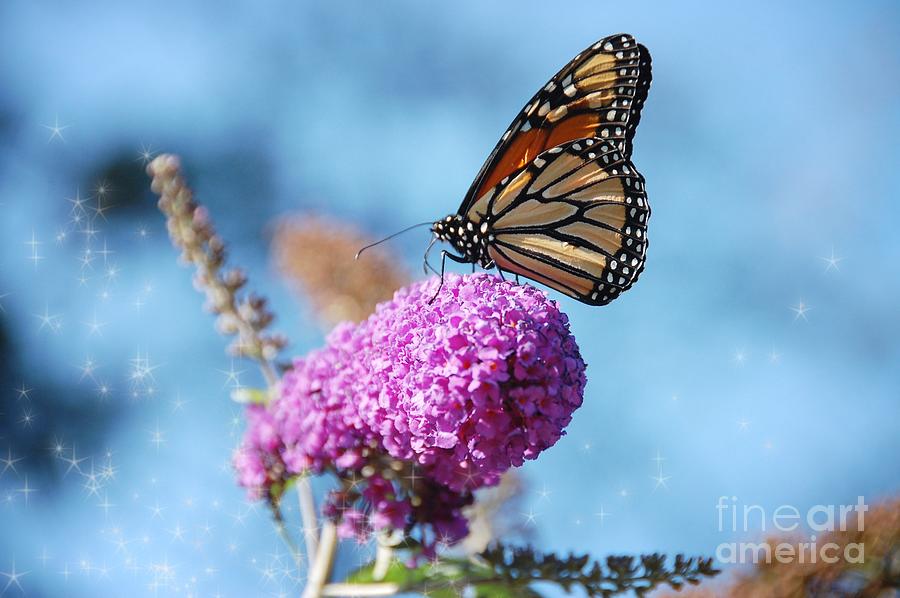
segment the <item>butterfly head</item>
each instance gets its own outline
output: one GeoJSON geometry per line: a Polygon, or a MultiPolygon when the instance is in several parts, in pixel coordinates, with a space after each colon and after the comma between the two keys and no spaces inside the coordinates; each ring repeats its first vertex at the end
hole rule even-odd
{"type": "Polygon", "coordinates": [[[450,243],[464,259],[470,262],[484,265],[490,262],[487,252],[488,228],[486,223],[477,224],[458,214],[453,214],[433,223],[431,229],[436,238],[440,241],[450,243]]]}
{"type": "Polygon", "coordinates": [[[439,241],[449,241],[451,236],[455,231],[458,226],[458,221],[460,217],[457,215],[449,215],[441,220],[436,221],[432,224],[431,229],[432,232],[439,241]]]}

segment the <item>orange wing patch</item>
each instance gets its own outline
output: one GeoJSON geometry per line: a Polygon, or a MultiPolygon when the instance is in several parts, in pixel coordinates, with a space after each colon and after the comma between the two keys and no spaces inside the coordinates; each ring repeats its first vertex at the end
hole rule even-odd
{"type": "Polygon", "coordinates": [[[520,132],[512,138],[508,146],[502,149],[501,154],[496,158],[495,163],[487,173],[477,193],[483,190],[491,189],[505,177],[523,168],[535,158],[546,145],[546,141],[549,131],[542,129],[532,129],[524,132],[520,132]]]}
{"type": "Polygon", "coordinates": [[[541,151],[550,147],[554,147],[575,139],[593,137],[600,121],[598,115],[590,113],[585,113],[567,117],[560,121],[549,129],[549,133],[544,146],[541,151]]]}
{"type": "Polygon", "coordinates": [[[618,142],[626,159],[630,157],[630,145],[649,86],[651,77],[649,53],[629,35],[619,34],[602,39],[581,53],[554,76],[532,99],[518,115],[488,158],[472,184],[458,212],[471,218],[476,216],[472,208],[486,193],[505,178],[526,167],[537,155],[546,150],[581,138],[600,138],[618,142]]]}

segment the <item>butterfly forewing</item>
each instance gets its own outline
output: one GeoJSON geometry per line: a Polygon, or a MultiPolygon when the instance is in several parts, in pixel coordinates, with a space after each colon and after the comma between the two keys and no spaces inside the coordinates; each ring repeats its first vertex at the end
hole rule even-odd
{"type": "Polygon", "coordinates": [[[458,212],[461,216],[469,212],[481,198],[499,183],[530,164],[541,152],[577,139],[588,138],[604,139],[616,144],[626,158],[630,157],[632,140],[651,81],[651,62],[648,50],[626,34],[618,34],[601,40],[579,54],[534,95],[512,123],[486,161],[470,188],[458,212]]]}
{"type": "Polygon", "coordinates": [[[472,211],[466,215],[475,222],[488,221],[493,237],[488,247],[489,255],[501,269],[528,277],[590,304],[602,305],[611,301],[635,282],[643,269],[647,245],[646,227],[650,212],[643,179],[616,140],[589,138],[567,142],[543,152],[524,168],[510,176],[506,183],[499,183],[477,204],[481,212],[472,211]]]}

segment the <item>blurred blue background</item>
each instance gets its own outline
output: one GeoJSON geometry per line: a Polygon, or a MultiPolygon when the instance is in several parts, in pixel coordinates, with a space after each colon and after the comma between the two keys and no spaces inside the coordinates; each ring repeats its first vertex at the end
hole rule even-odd
{"type": "MultiPolygon", "coordinates": [[[[529,484],[520,513],[542,548],[604,553],[657,550],[712,554],[719,543],[743,535],[718,531],[715,504],[721,494],[762,506],[854,503],[859,494],[872,502],[900,491],[900,357],[898,195],[900,191],[900,10],[895,2],[620,3],[464,2],[428,7],[418,2],[320,4],[239,2],[197,3],[3,2],[0,13],[0,531],[0,590],[11,596],[295,596],[304,572],[294,569],[263,508],[247,504],[227,464],[243,427],[239,408],[228,400],[231,371],[246,385],[260,382],[252,365],[229,361],[184,268],[179,268],[142,172],[142,153],[179,152],[201,201],[208,204],[237,262],[250,268],[253,286],[271,297],[296,354],[323,342],[309,310],[286,292],[267,259],[267,226],[281,213],[304,209],[326,211],[379,235],[453,211],[497,138],[531,94],[579,50],[605,35],[627,30],[650,48],[655,79],[636,139],[634,160],[646,177],[653,209],[647,270],[634,290],[600,310],[561,298],[590,367],[587,399],[561,442],[523,470],[529,484]]],[[[420,230],[392,245],[416,269],[428,236],[420,230]]],[[[343,570],[365,558],[367,548],[342,551],[343,570]]]]}

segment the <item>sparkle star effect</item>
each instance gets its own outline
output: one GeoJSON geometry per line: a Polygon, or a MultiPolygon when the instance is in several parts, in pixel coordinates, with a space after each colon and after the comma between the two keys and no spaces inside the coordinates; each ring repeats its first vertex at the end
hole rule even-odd
{"type": "Polygon", "coordinates": [[[165,508],[160,506],[158,501],[156,501],[155,505],[151,507],[148,507],[151,512],[151,519],[159,518],[161,519],[163,518],[162,514],[165,508]]]}
{"type": "Polygon", "coordinates": [[[86,226],[79,231],[85,236],[86,241],[91,242],[101,231],[98,229],[94,228],[93,223],[89,222],[86,226]]]}
{"type": "Polygon", "coordinates": [[[829,257],[823,257],[819,258],[825,263],[825,272],[828,272],[832,270],[836,271],[840,271],[839,263],[845,259],[842,257],[837,257],[835,254],[833,246],[829,257]]]}
{"type": "Polygon", "coordinates": [[[19,572],[16,569],[15,561],[13,560],[11,570],[7,572],[3,571],[0,571],[0,576],[7,577],[7,582],[2,593],[5,594],[13,584],[15,585],[19,591],[24,593],[24,590],[20,582],[21,578],[22,578],[29,573],[29,571],[19,572]]]}
{"type": "Polygon", "coordinates": [[[108,282],[112,282],[116,280],[121,272],[121,269],[117,265],[113,264],[107,266],[104,276],[108,282]]]}
{"type": "Polygon", "coordinates": [[[31,260],[34,264],[36,268],[40,260],[44,260],[44,256],[40,255],[39,250],[40,246],[44,243],[37,239],[35,231],[32,229],[31,238],[23,243],[30,248],[30,254],[27,259],[31,260]]]}
{"type": "Polygon", "coordinates": [[[148,396],[155,393],[155,382],[154,371],[160,366],[151,364],[149,356],[138,351],[135,357],[130,360],[131,368],[129,374],[129,378],[131,386],[131,393],[133,398],[138,398],[142,396],[148,396]]]}
{"type": "MultiPolygon", "coordinates": [[[[79,189],[76,189],[76,193],[74,198],[66,198],[71,205],[69,212],[69,221],[67,222],[68,230],[82,232],[85,227],[90,225],[91,219],[88,210],[90,207],[87,203],[87,199],[82,197],[79,189]]],[[[58,241],[64,241],[68,234],[64,232],[61,239],[58,234],[58,241]]]]}
{"type": "Polygon", "coordinates": [[[190,402],[181,398],[180,394],[177,394],[175,399],[170,402],[172,406],[172,412],[175,413],[183,411],[185,406],[190,402]]]}
{"type": "Polygon", "coordinates": [[[18,389],[17,387],[15,390],[17,394],[17,401],[22,399],[29,400],[30,398],[30,393],[34,390],[31,388],[27,388],[23,382],[18,389]]]}
{"type": "Polygon", "coordinates": [[[40,322],[39,332],[44,330],[45,328],[54,333],[58,333],[61,329],[62,325],[62,316],[59,314],[50,314],[48,305],[45,305],[45,309],[43,314],[33,314],[40,322]]]}
{"type": "Polygon", "coordinates": [[[95,205],[89,207],[94,213],[94,218],[101,218],[106,222],[106,212],[112,208],[112,204],[103,205],[103,201],[109,190],[108,184],[102,183],[97,187],[97,194],[95,197],[95,205]]]}
{"type": "Polygon", "coordinates": [[[101,474],[96,471],[92,460],[89,472],[82,474],[85,480],[82,486],[87,493],[87,498],[96,497],[98,500],[100,497],[100,490],[103,489],[103,480],[101,474]]]}
{"type": "Polygon", "coordinates": [[[88,329],[88,334],[90,337],[97,336],[102,336],[102,329],[108,324],[99,321],[95,311],[92,320],[84,322],[84,324],[88,329]]]}
{"type": "Polygon", "coordinates": [[[42,547],[41,554],[37,558],[41,561],[42,569],[46,568],[46,564],[51,558],[48,553],[46,546],[42,547]]]}
{"type": "Polygon", "coordinates": [[[78,381],[82,381],[87,378],[93,381],[94,379],[94,373],[98,367],[95,361],[91,357],[87,357],[83,363],[79,368],[81,375],[78,381]]]}
{"type": "Polygon", "coordinates": [[[604,505],[600,505],[600,509],[596,514],[597,518],[598,516],[600,520],[600,525],[603,526],[604,524],[605,518],[609,517],[612,514],[604,510],[604,505]]]}
{"type": "Polygon", "coordinates": [[[240,381],[240,375],[246,370],[235,370],[234,364],[234,360],[231,360],[230,369],[228,370],[219,370],[226,378],[223,388],[230,386],[233,389],[239,389],[243,387],[240,381]]]}
{"type": "Polygon", "coordinates": [[[138,153],[138,160],[142,162],[144,166],[148,165],[152,160],[155,154],[154,153],[152,145],[147,145],[141,144],[141,147],[138,153]]]}
{"type": "Polygon", "coordinates": [[[22,414],[18,422],[24,428],[31,428],[33,423],[36,419],[34,412],[26,407],[22,409],[22,414]]]}
{"type": "Polygon", "coordinates": [[[65,143],[65,139],[63,135],[63,131],[71,127],[71,125],[61,125],[57,114],[54,120],[53,125],[40,125],[44,128],[50,131],[50,136],[48,139],[47,143],[54,141],[55,138],[65,143]]]}
{"type": "Polygon", "coordinates": [[[157,423],[156,428],[150,432],[151,436],[150,442],[156,446],[156,450],[158,451],[161,445],[166,443],[165,437],[165,433],[160,430],[158,422],[157,423]]]}
{"type": "Polygon", "coordinates": [[[107,265],[108,259],[109,256],[115,253],[115,251],[108,249],[107,241],[104,238],[103,245],[103,249],[96,252],[97,254],[101,256],[105,265],[107,265]]]}
{"type": "Polygon", "coordinates": [[[101,507],[104,511],[104,517],[108,517],[110,508],[113,508],[117,505],[110,503],[109,499],[108,494],[105,494],[102,502],[97,505],[100,509],[101,507]]]}
{"type": "Polygon", "coordinates": [[[660,488],[660,487],[668,489],[667,482],[672,477],[664,475],[662,463],[667,459],[662,457],[658,450],[655,457],[650,459],[656,463],[657,469],[656,475],[650,476],[650,477],[655,483],[654,492],[660,488]]]}
{"type": "Polygon", "coordinates": [[[25,458],[15,458],[12,456],[11,447],[8,447],[7,457],[4,459],[0,459],[0,464],[3,464],[3,469],[0,473],[1,478],[7,471],[11,469],[14,474],[18,475],[18,472],[15,467],[15,464],[23,460],[25,458]]]}
{"type": "Polygon", "coordinates": [[[174,528],[166,531],[172,537],[172,541],[185,542],[185,531],[180,524],[176,524],[174,528]]]}
{"type": "Polygon", "coordinates": [[[797,305],[789,308],[795,313],[794,321],[795,321],[801,318],[805,321],[809,321],[806,315],[812,308],[808,305],[800,298],[797,305]]]}
{"type": "Polygon", "coordinates": [[[16,490],[18,492],[24,495],[24,501],[27,506],[30,494],[38,491],[29,485],[28,478],[29,477],[25,476],[24,486],[16,490]]]}
{"type": "Polygon", "coordinates": [[[86,211],[87,200],[80,196],[80,190],[76,188],[76,194],[74,198],[67,198],[67,201],[72,204],[72,208],[70,210],[70,215],[75,213],[79,213],[83,214],[87,212],[86,211]]]}
{"type": "Polygon", "coordinates": [[[77,457],[75,444],[73,444],[71,451],[71,457],[61,459],[69,465],[64,475],[68,475],[73,469],[79,474],[83,473],[80,466],[80,464],[88,459],[86,457],[80,458],[77,457]]]}
{"type": "Polygon", "coordinates": [[[668,489],[667,482],[672,476],[665,476],[660,472],[656,475],[650,477],[655,483],[654,488],[654,492],[661,487],[668,489]]]}
{"type": "Polygon", "coordinates": [[[107,399],[111,395],[112,391],[112,387],[106,382],[101,380],[97,383],[96,390],[97,396],[102,400],[107,399]]]}
{"type": "Polygon", "coordinates": [[[532,526],[536,524],[536,519],[538,514],[536,514],[532,507],[527,513],[523,512],[522,515],[525,520],[525,525],[532,526]]]}
{"type": "Polygon", "coordinates": [[[50,452],[57,458],[63,459],[63,454],[67,449],[62,439],[54,437],[53,443],[49,447],[50,452]]]}
{"type": "Polygon", "coordinates": [[[95,258],[91,249],[88,247],[76,258],[79,263],[82,272],[81,272],[84,277],[84,271],[88,269],[93,269],[92,264],[95,258]]]}
{"type": "Polygon", "coordinates": [[[537,492],[539,497],[541,501],[545,500],[549,501],[549,498],[552,493],[552,491],[547,488],[545,484],[541,490],[537,492]]]}

